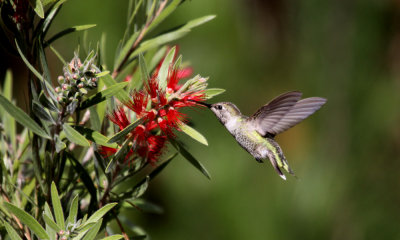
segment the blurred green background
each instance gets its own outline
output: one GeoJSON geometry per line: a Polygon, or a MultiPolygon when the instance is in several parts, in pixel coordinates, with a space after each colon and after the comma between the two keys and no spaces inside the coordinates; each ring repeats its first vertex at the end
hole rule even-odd
{"type": "MultiPolygon", "coordinates": [[[[162,206],[165,210],[163,215],[150,215],[135,211],[128,213],[137,215],[137,223],[145,229],[153,239],[391,239],[400,239],[400,157],[400,80],[400,2],[393,0],[303,0],[192,0],[184,3],[159,30],[182,24],[188,20],[210,14],[217,14],[216,19],[194,30],[177,43],[185,60],[191,61],[195,73],[210,77],[210,87],[226,88],[227,92],[212,101],[233,101],[247,116],[278,94],[291,90],[301,90],[304,97],[317,96],[326,97],[329,101],[321,110],[301,124],[277,137],[298,179],[289,176],[287,181],[282,181],[269,164],[259,164],[241,148],[208,110],[192,110],[187,112],[197,129],[207,137],[210,146],[202,146],[182,136],[189,149],[207,168],[212,176],[211,182],[181,158],[176,158],[152,184],[145,198],[162,206]]],[[[96,23],[97,27],[87,32],[94,45],[99,40],[102,32],[107,32],[107,59],[110,67],[117,42],[124,32],[127,1],[68,0],[52,28],[54,32],[69,26],[96,23]]],[[[55,46],[68,60],[82,37],[75,34],[58,41],[55,46]]],[[[58,73],[61,69],[56,60],[51,72],[58,73]]]]}

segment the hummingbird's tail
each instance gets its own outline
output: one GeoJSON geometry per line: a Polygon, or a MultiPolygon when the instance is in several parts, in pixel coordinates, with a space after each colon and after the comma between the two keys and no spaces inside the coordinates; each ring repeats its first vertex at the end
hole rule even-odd
{"type": "Polygon", "coordinates": [[[284,155],[282,150],[278,144],[274,139],[268,138],[266,139],[272,147],[270,151],[267,152],[268,157],[272,165],[276,171],[282,179],[286,180],[286,176],[283,174],[281,170],[282,168],[292,175],[295,176],[295,175],[293,171],[290,167],[284,155]]]}

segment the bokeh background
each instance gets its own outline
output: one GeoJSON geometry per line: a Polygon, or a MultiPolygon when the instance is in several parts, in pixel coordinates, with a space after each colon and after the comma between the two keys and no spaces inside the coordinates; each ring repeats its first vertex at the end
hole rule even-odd
{"type": "MultiPolygon", "coordinates": [[[[400,239],[400,126],[400,2],[396,0],[212,0],[194,0],[186,2],[160,27],[159,31],[207,14],[216,14],[217,18],[193,31],[177,43],[185,60],[190,61],[196,73],[210,77],[210,86],[228,89],[212,101],[232,101],[246,114],[251,114],[259,107],[281,93],[291,90],[301,90],[305,97],[317,96],[326,97],[329,101],[321,110],[304,122],[277,137],[298,179],[289,176],[287,181],[282,181],[269,164],[259,164],[241,148],[210,112],[197,110],[187,112],[196,128],[208,138],[209,146],[202,146],[188,138],[182,137],[195,157],[205,165],[212,175],[212,181],[205,178],[185,160],[177,157],[152,184],[145,198],[163,207],[163,215],[144,214],[138,211],[127,213],[136,215],[138,224],[146,230],[153,239],[338,239],[400,239]]],[[[107,32],[107,59],[110,66],[118,40],[122,37],[125,24],[127,1],[68,0],[52,28],[54,32],[69,26],[96,23],[97,27],[88,31],[88,36],[95,45],[103,32],[107,32]]],[[[56,42],[54,46],[68,59],[73,56],[73,51],[82,39],[82,35],[74,34],[56,42]]],[[[55,58],[51,71],[56,74],[62,69],[55,58]]]]}

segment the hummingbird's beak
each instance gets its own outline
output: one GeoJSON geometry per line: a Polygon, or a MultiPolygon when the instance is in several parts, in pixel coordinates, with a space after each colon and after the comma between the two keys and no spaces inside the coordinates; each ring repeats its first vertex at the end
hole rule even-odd
{"type": "Polygon", "coordinates": [[[188,100],[194,102],[200,105],[207,106],[205,107],[211,108],[211,104],[210,104],[203,102],[191,100],[188,100]]]}

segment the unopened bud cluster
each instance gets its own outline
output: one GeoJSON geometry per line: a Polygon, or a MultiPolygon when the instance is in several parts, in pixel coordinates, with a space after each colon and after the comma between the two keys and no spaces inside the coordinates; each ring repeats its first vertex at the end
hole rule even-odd
{"type": "Polygon", "coordinates": [[[97,85],[98,77],[95,75],[101,72],[98,67],[94,65],[95,56],[90,56],[82,63],[78,56],[76,54],[75,56],[68,65],[63,68],[64,75],[58,77],[58,81],[60,86],[55,88],[55,90],[58,95],[58,99],[59,103],[67,105],[72,102],[77,102],[81,99],[83,95],[87,94],[88,90],[94,89],[97,85]]]}

